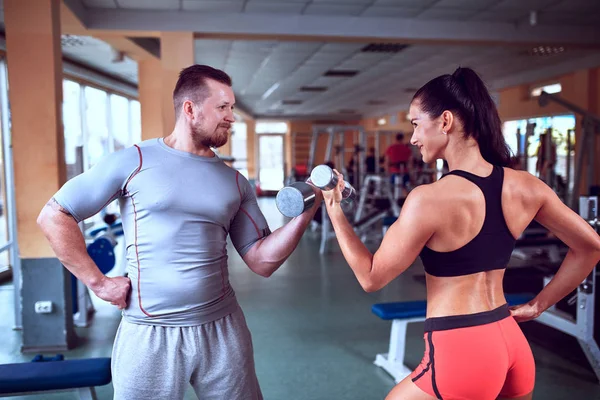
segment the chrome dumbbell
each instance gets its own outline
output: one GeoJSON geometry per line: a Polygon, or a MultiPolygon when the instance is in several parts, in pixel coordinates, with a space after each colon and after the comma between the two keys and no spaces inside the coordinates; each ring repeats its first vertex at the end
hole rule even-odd
{"type": "MultiPolygon", "coordinates": [[[[338,175],[326,164],[316,166],[311,172],[310,181],[317,187],[324,191],[332,190],[338,183],[338,175]]],[[[347,181],[343,181],[345,186],[342,192],[343,203],[350,203],[356,199],[356,190],[347,181]]]]}
{"type": "Polygon", "coordinates": [[[276,205],[281,214],[291,218],[299,216],[305,211],[311,208],[314,204],[316,196],[315,189],[306,182],[298,181],[281,189],[276,196],[276,205]]]}

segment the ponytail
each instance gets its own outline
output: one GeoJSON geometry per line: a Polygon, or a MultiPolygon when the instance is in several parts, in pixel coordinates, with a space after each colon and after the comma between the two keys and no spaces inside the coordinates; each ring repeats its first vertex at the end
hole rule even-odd
{"type": "Polygon", "coordinates": [[[511,153],[502,133],[501,122],[495,105],[485,85],[478,75],[472,69],[459,67],[450,75],[443,75],[433,79],[417,91],[412,100],[419,100],[421,108],[433,118],[437,118],[446,110],[451,111],[456,114],[463,124],[466,137],[473,137],[479,145],[480,151],[484,159],[494,165],[509,166],[511,153]]]}

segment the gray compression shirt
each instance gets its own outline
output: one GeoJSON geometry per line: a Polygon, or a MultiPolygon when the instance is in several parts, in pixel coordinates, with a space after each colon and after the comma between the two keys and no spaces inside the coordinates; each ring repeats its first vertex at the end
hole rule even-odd
{"type": "Polygon", "coordinates": [[[270,234],[269,227],[257,204],[256,198],[248,181],[237,171],[229,167],[217,157],[202,157],[168,147],[162,138],[145,141],[135,146],[108,155],[88,171],[68,181],[53,198],[79,221],[94,215],[115,199],[119,200],[127,257],[127,272],[132,284],[130,302],[122,314],[129,322],[165,326],[193,326],[216,320],[229,314],[238,307],[234,292],[228,279],[226,240],[228,233],[236,250],[242,257],[259,240],[270,234]]]}

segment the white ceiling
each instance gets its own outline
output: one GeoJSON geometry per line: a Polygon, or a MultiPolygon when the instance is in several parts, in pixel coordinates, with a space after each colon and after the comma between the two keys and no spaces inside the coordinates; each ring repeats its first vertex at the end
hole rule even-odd
{"type": "MultiPolygon", "coordinates": [[[[430,44],[412,44],[398,52],[362,52],[367,43],[316,41],[310,41],[195,39],[195,61],[223,69],[232,76],[237,99],[243,108],[256,116],[317,117],[347,118],[358,115],[375,115],[405,108],[416,89],[438,74],[450,73],[458,66],[472,66],[494,91],[512,85],[550,78],[582,68],[600,66],[600,55],[597,49],[585,49],[576,45],[565,45],[562,53],[544,56],[531,54],[532,45],[430,44]],[[330,69],[358,71],[354,77],[327,77],[323,74],[330,69]],[[322,92],[306,92],[299,89],[306,86],[319,86],[327,88],[322,92]]],[[[600,0],[194,0],[65,0],[68,6],[88,15],[117,11],[116,17],[123,23],[134,21],[138,14],[171,17],[175,22],[193,14],[204,17],[223,18],[226,31],[232,15],[267,16],[266,21],[280,22],[292,16],[323,16],[333,22],[335,17],[347,16],[343,21],[398,22],[410,25],[412,21],[427,21],[435,26],[450,22],[476,27],[483,23],[523,26],[534,32],[559,32],[587,27],[592,31],[600,26],[600,0]],[[536,10],[536,25],[531,29],[529,20],[531,10],[536,10]]],[[[65,55],[131,82],[137,82],[137,65],[127,57],[123,62],[112,62],[113,53],[110,46],[96,39],[71,37],[75,46],[62,45],[65,55]]],[[[587,39],[600,45],[600,35],[587,39]]]]}
{"type": "Polygon", "coordinates": [[[539,10],[538,24],[570,23],[589,25],[597,24],[600,16],[599,0],[81,0],[86,8],[117,8],[141,10],[163,10],[202,11],[214,13],[262,13],[316,15],[339,15],[373,17],[432,19],[507,22],[517,22],[529,19],[529,11],[539,10]]]}
{"type": "Polygon", "coordinates": [[[459,66],[472,66],[493,89],[502,89],[493,82],[524,72],[589,56],[594,51],[577,49],[567,49],[562,53],[549,56],[538,56],[528,53],[526,49],[503,46],[483,46],[418,45],[410,46],[397,53],[373,53],[360,51],[366,44],[346,43],[295,42],[262,41],[196,40],[196,62],[222,69],[232,76],[237,97],[245,107],[260,115],[288,115],[299,116],[344,114],[341,110],[354,110],[356,114],[367,115],[378,114],[382,109],[391,110],[405,108],[415,91],[429,80],[441,74],[450,73],[459,66]],[[323,74],[330,69],[359,71],[354,77],[328,77],[323,74]],[[304,92],[299,89],[305,86],[321,86],[328,89],[324,92],[304,92]],[[300,104],[284,105],[284,101],[292,101],[300,104]]]}
{"type": "Polygon", "coordinates": [[[62,35],[61,40],[61,44],[63,55],[67,58],[82,64],[91,66],[96,69],[131,83],[137,83],[137,63],[128,57],[119,57],[119,54],[109,45],[105,42],[93,37],[85,36],[62,35]]]}

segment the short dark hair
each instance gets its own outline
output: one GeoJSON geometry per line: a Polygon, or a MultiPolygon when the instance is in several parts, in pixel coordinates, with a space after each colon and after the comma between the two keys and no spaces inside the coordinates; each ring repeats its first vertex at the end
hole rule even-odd
{"type": "Polygon", "coordinates": [[[398,141],[402,141],[404,138],[404,134],[402,133],[398,133],[396,136],[396,140],[398,141]]]}
{"type": "Polygon", "coordinates": [[[187,99],[191,100],[197,103],[202,103],[208,95],[206,81],[210,79],[227,85],[231,87],[232,83],[231,77],[223,71],[206,65],[200,65],[196,64],[181,70],[179,77],[173,92],[173,100],[176,117],[183,103],[187,99]]]}
{"type": "Polygon", "coordinates": [[[511,153],[502,133],[501,122],[497,109],[485,85],[476,72],[469,68],[458,67],[452,75],[446,74],[433,79],[427,83],[417,91],[412,100],[418,102],[422,110],[432,118],[437,118],[446,110],[453,112],[463,123],[466,137],[473,137],[479,145],[480,151],[484,159],[494,165],[503,166],[509,166],[511,153]]]}

